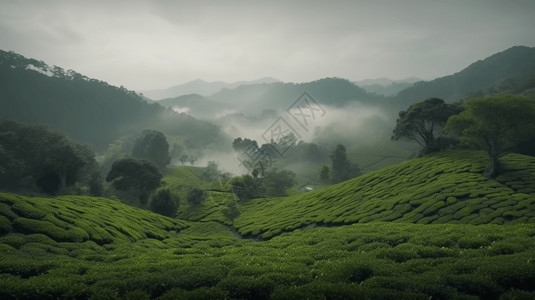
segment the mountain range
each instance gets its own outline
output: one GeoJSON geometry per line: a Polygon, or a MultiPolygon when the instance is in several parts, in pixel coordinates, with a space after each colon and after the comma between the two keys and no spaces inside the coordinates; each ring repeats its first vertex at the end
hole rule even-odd
{"type": "Polygon", "coordinates": [[[246,114],[256,115],[265,110],[284,110],[305,91],[309,93],[320,103],[328,105],[341,107],[349,103],[358,102],[373,105],[378,105],[395,114],[400,110],[405,109],[411,104],[433,97],[441,98],[450,103],[470,96],[504,92],[517,93],[523,93],[535,87],[535,47],[515,46],[472,64],[457,73],[428,81],[420,81],[416,78],[409,78],[405,80],[393,81],[384,78],[354,82],[341,78],[327,78],[305,83],[285,83],[281,82],[248,84],[239,86],[232,89],[223,89],[209,96],[195,95],[184,95],[159,101],[162,105],[186,110],[194,116],[202,118],[214,118],[214,113],[223,110],[236,110],[246,114]]]}
{"type": "Polygon", "coordinates": [[[407,78],[399,80],[393,80],[382,77],[384,78],[368,79],[357,81],[354,83],[368,92],[371,93],[386,96],[395,96],[401,91],[407,88],[412,86],[416,82],[424,81],[422,79],[414,77],[407,78]]]}
{"type": "Polygon", "coordinates": [[[221,139],[220,130],[211,123],[197,120],[188,115],[173,112],[156,103],[147,103],[140,94],[122,87],[116,87],[95,79],[88,78],[72,70],[66,71],[56,66],[49,66],[44,62],[26,58],[18,53],[0,51],[0,119],[11,119],[23,122],[44,124],[62,132],[78,142],[86,144],[97,150],[102,150],[119,137],[130,134],[137,134],[148,127],[181,137],[200,148],[221,139]]]}
{"type": "Polygon", "coordinates": [[[198,94],[204,96],[208,96],[220,91],[223,89],[232,89],[244,85],[279,82],[279,80],[271,77],[265,77],[256,80],[248,81],[240,81],[232,83],[228,83],[221,81],[207,82],[200,79],[194,80],[186,83],[173,86],[165,89],[161,89],[142,91],[143,95],[153,100],[161,100],[167,98],[171,98],[183,95],[192,94],[198,94]]]}
{"type": "Polygon", "coordinates": [[[202,136],[208,139],[220,139],[220,129],[208,122],[199,121],[187,115],[212,121],[219,114],[226,112],[239,112],[249,115],[259,115],[266,110],[285,111],[304,92],[308,92],[318,103],[341,108],[351,103],[359,103],[380,106],[394,115],[411,104],[432,97],[438,97],[450,102],[475,95],[504,92],[521,93],[533,95],[535,86],[535,47],[515,46],[472,64],[457,73],[429,81],[420,81],[392,96],[387,97],[373,93],[344,78],[327,78],[305,83],[284,83],[272,78],[230,84],[195,81],[175,88],[173,94],[186,92],[188,88],[198,87],[201,94],[187,94],[163,100],[158,103],[147,103],[141,95],[122,87],[115,87],[96,79],[91,79],[71,70],[66,71],[59,67],[51,67],[39,60],[26,58],[13,52],[0,51],[0,118],[9,118],[25,122],[44,123],[65,133],[78,141],[92,145],[99,149],[105,146],[116,137],[128,132],[137,132],[149,126],[174,135],[187,136],[190,141],[202,136]],[[178,113],[161,107],[175,108],[178,113]],[[95,121],[97,115],[100,121],[95,121]]]}
{"type": "Polygon", "coordinates": [[[400,92],[395,98],[404,105],[408,105],[412,103],[433,97],[437,97],[451,102],[471,95],[475,93],[482,92],[490,90],[506,81],[512,81],[519,85],[528,88],[527,84],[535,78],[535,47],[516,46],[473,63],[464,69],[454,74],[446,76],[430,81],[419,82],[408,88],[400,92]]]}

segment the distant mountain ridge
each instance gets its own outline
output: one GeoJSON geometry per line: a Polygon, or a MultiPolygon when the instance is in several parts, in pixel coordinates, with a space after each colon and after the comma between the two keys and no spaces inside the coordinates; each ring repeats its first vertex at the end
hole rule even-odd
{"type": "Polygon", "coordinates": [[[385,78],[370,79],[354,82],[341,78],[326,78],[304,83],[265,82],[261,83],[251,83],[230,88],[224,88],[208,96],[197,97],[198,102],[194,103],[191,95],[165,100],[161,105],[170,106],[190,107],[193,116],[200,116],[203,103],[210,103],[209,111],[213,111],[217,108],[239,108],[240,112],[247,114],[258,114],[265,110],[285,110],[302,92],[307,91],[321,104],[336,106],[343,106],[351,102],[357,102],[376,105],[381,105],[388,111],[395,114],[412,104],[433,97],[438,97],[450,102],[473,96],[499,92],[523,93],[523,89],[531,89],[530,94],[535,94],[535,47],[515,46],[473,63],[457,73],[428,81],[422,81],[417,78],[408,78],[400,80],[393,80],[385,78]]]}
{"type": "Polygon", "coordinates": [[[65,71],[56,65],[51,67],[40,61],[25,57],[19,54],[0,50],[0,111],[0,118],[11,119],[23,122],[44,124],[60,131],[76,141],[89,145],[96,150],[104,150],[111,141],[125,134],[136,134],[146,128],[159,130],[169,135],[175,135],[200,142],[199,147],[218,140],[221,136],[217,127],[210,123],[197,120],[188,115],[175,113],[156,103],[147,103],[142,96],[123,87],[116,87],[95,79],[91,79],[72,70],[65,71]]]}
{"type": "Polygon", "coordinates": [[[531,79],[535,76],[535,47],[515,46],[503,51],[492,55],[484,59],[473,63],[459,72],[429,81],[415,83],[413,86],[402,91],[397,95],[396,100],[401,107],[405,107],[413,103],[432,97],[438,97],[450,102],[466,97],[474,93],[491,88],[507,80],[512,80],[523,84],[531,79]]]}
{"type": "Polygon", "coordinates": [[[381,77],[383,78],[369,79],[355,81],[355,84],[364,89],[369,93],[381,95],[386,96],[395,96],[401,91],[407,88],[412,86],[415,82],[419,82],[423,79],[413,77],[397,80],[392,80],[387,78],[381,77]]]}
{"type": "Polygon", "coordinates": [[[172,109],[177,112],[183,112],[191,115],[197,118],[208,120],[221,113],[226,110],[235,109],[235,106],[227,103],[222,103],[198,94],[189,94],[187,95],[183,95],[173,98],[169,98],[158,101],[158,104],[172,109]]]}
{"type": "MultiPolygon", "coordinates": [[[[197,117],[210,120],[223,111],[233,111],[252,116],[261,115],[264,110],[285,111],[305,90],[321,105],[340,107],[353,103],[381,106],[390,114],[395,115],[413,103],[432,97],[438,97],[450,102],[475,95],[501,91],[517,93],[530,89],[530,95],[535,95],[535,47],[515,46],[473,63],[457,73],[429,81],[420,81],[401,91],[395,96],[383,96],[346,79],[338,78],[326,78],[304,83],[284,83],[272,78],[228,84],[222,82],[208,83],[200,80],[189,82],[189,87],[201,89],[207,86],[218,91],[207,96],[197,93],[186,93],[178,97],[174,96],[160,102],[151,104],[141,95],[122,87],[114,87],[102,81],[88,78],[71,70],[65,71],[59,67],[50,67],[41,61],[26,58],[13,52],[0,52],[0,118],[10,118],[24,122],[40,122],[51,126],[82,142],[103,148],[118,134],[139,130],[144,126],[194,138],[200,135],[193,133],[192,128],[203,128],[206,138],[217,135],[218,131],[215,126],[207,122],[199,122],[184,114],[176,114],[163,108],[160,104],[197,117]],[[173,121],[161,121],[163,115],[173,115],[173,121]],[[95,116],[101,119],[95,123],[95,116]]],[[[377,84],[388,84],[388,79],[375,79],[377,84]]],[[[369,84],[375,81],[362,81],[369,84]]]]}
{"type": "Polygon", "coordinates": [[[158,103],[168,107],[188,107],[193,116],[205,118],[204,112],[199,110],[203,108],[207,111],[215,111],[218,109],[235,109],[247,115],[259,115],[264,111],[268,110],[277,111],[283,111],[287,109],[306,91],[320,104],[341,107],[349,103],[358,102],[374,105],[384,103],[385,97],[369,93],[363,89],[346,79],[338,78],[324,78],[319,80],[303,83],[285,83],[281,82],[241,85],[232,89],[224,89],[208,97],[192,94],[159,101],[158,103]],[[203,106],[203,104],[207,104],[212,106],[203,106]]]}
{"type": "Polygon", "coordinates": [[[385,77],[382,77],[378,78],[372,78],[355,81],[353,82],[356,84],[361,87],[374,85],[378,85],[387,86],[394,83],[412,83],[420,81],[424,81],[422,79],[415,77],[410,77],[402,79],[396,80],[390,79],[385,77]]]}
{"type": "Polygon", "coordinates": [[[153,90],[141,91],[145,96],[153,100],[160,100],[168,98],[173,98],[184,95],[194,94],[198,94],[202,96],[208,96],[220,91],[223,89],[232,89],[242,85],[280,82],[279,80],[271,77],[264,77],[259,79],[250,81],[240,81],[232,83],[228,83],[221,81],[207,82],[200,79],[195,80],[182,84],[176,85],[170,88],[153,90]]]}

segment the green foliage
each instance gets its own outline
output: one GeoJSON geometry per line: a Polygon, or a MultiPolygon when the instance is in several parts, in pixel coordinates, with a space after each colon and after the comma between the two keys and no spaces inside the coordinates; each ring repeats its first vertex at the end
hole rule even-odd
{"type": "Polygon", "coordinates": [[[328,183],[330,180],[331,175],[330,174],[330,170],[329,166],[325,165],[323,165],[320,171],[319,176],[321,181],[325,183],[328,183]]]}
{"type": "Polygon", "coordinates": [[[151,161],[161,168],[165,168],[170,162],[169,149],[169,145],[166,136],[162,132],[154,130],[144,130],[140,136],[136,140],[132,151],[132,155],[137,158],[151,161]]]}
{"type": "Polygon", "coordinates": [[[90,241],[100,245],[108,244],[114,241],[122,240],[131,241],[149,237],[163,239],[169,235],[169,231],[187,227],[184,223],[129,206],[117,201],[107,199],[82,196],[65,196],[53,198],[36,198],[19,196],[13,197],[9,194],[0,194],[0,201],[9,206],[13,212],[14,218],[11,233],[26,233],[33,241],[48,244],[63,241],[90,241]],[[39,211],[38,216],[34,213],[39,211]]]}
{"type": "Polygon", "coordinates": [[[265,192],[265,195],[269,197],[286,196],[286,189],[293,187],[296,183],[296,176],[294,172],[287,170],[279,170],[275,168],[266,172],[264,176],[261,180],[262,187],[265,192]]]}
{"type": "Polygon", "coordinates": [[[503,157],[504,173],[494,181],[481,175],[485,160],[484,153],[471,151],[448,151],[409,161],[332,186],[290,197],[252,200],[237,203],[231,195],[233,180],[227,179],[210,183],[201,181],[203,169],[191,167],[170,168],[163,179],[163,190],[178,194],[195,187],[208,195],[199,205],[180,205],[178,215],[192,221],[173,219],[107,199],[81,196],[67,196],[52,198],[36,198],[0,193],[0,222],[11,223],[11,230],[0,234],[0,298],[156,298],[165,299],[188,298],[344,298],[403,299],[498,298],[532,295],[535,290],[535,224],[535,199],[532,192],[520,193],[535,183],[535,160],[529,156],[509,155],[503,157]],[[413,224],[401,222],[408,220],[430,224],[413,224]],[[486,224],[500,220],[508,225],[486,224]],[[479,220],[479,226],[464,224],[479,220]],[[438,221],[447,215],[452,219],[438,221]]]}
{"type": "Polygon", "coordinates": [[[197,188],[193,188],[189,191],[188,196],[188,201],[192,204],[197,205],[205,201],[206,197],[206,193],[204,190],[197,188]]]}
{"type": "MultiPolygon", "coordinates": [[[[37,203],[49,214],[77,214],[72,218],[80,222],[71,226],[83,231],[97,227],[114,233],[117,226],[153,233],[133,239],[116,231],[107,244],[98,244],[90,240],[83,242],[65,242],[49,238],[49,234],[27,234],[15,232],[0,237],[0,248],[3,258],[0,262],[0,297],[5,298],[102,298],[165,299],[188,298],[214,299],[227,298],[325,298],[329,297],[352,298],[407,299],[497,297],[529,296],[533,293],[535,264],[533,260],[535,231],[534,224],[510,225],[424,225],[397,223],[356,224],[348,226],[307,228],[278,236],[268,241],[258,241],[239,238],[221,224],[213,222],[184,223],[103,198],[78,197],[62,197],[54,199],[39,199],[19,196],[14,201],[37,203]],[[82,225],[100,220],[107,222],[88,226],[82,225]],[[183,229],[178,232],[171,231],[173,225],[183,229]],[[163,236],[154,239],[158,232],[163,236]]],[[[0,194],[0,199],[8,199],[9,195],[0,194]]]]}
{"type": "Polygon", "coordinates": [[[177,211],[179,203],[176,197],[170,189],[160,189],[151,197],[150,206],[152,211],[169,217],[173,217],[177,211]]]}
{"type": "Polygon", "coordinates": [[[338,144],[335,149],[332,153],[330,157],[332,161],[332,183],[338,183],[352,178],[362,174],[359,169],[357,165],[353,163],[347,158],[345,146],[341,144],[338,144]]]}
{"type": "Polygon", "coordinates": [[[398,140],[404,138],[411,140],[418,143],[422,147],[421,154],[426,154],[440,150],[447,146],[446,137],[447,132],[444,129],[446,122],[450,116],[457,114],[462,110],[459,106],[444,103],[444,100],[436,98],[431,98],[417,103],[413,104],[405,111],[399,112],[399,117],[396,121],[396,126],[393,131],[392,140],[398,140]]]}
{"type": "MultiPolygon", "coordinates": [[[[78,183],[82,183],[86,187],[90,185],[85,179],[93,174],[96,167],[94,155],[89,148],[73,142],[62,134],[42,125],[33,125],[10,121],[0,121],[0,188],[11,190],[25,189],[34,190],[35,185],[42,191],[51,195],[58,192],[66,193],[65,189],[78,183]],[[31,178],[32,185],[26,182],[27,178],[31,178]]],[[[96,187],[102,184],[96,177],[91,184],[96,187]]]]}
{"type": "Polygon", "coordinates": [[[4,234],[9,232],[11,228],[11,223],[9,219],[5,217],[0,215],[0,234],[4,234]]]}
{"type": "Polygon", "coordinates": [[[240,203],[240,216],[235,219],[233,224],[242,235],[251,234],[268,238],[312,224],[323,224],[334,225],[383,221],[399,222],[484,224],[493,222],[504,223],[522,222],[527,223],[535,222],[535,192],[522,193],[518,191],[535,184],[535,162],[534,157],[512,154],[502,157],[504,174],[496,180],[490,180],[481,174],[485,167],[485,154],[477,151],[444,151],[369,173],[342,183],[294,196],[282,198],[273,198],[268,201],[256,199],[240,203]]]}
{"type": "Polygon", "coordinates": [[[456,132],[461,135],[462,142],[487,152],[490,162],[487,168],[486,173],[489,177],[493,178],[500,174],[501,168],[498,159],[516,146],[518,142],[528,137],[535,129],[535,102],[519,96],[504,94],[482,98],[474,98],[467,101],[465,105],[465,111],[458,115],[450,118],[447,124],[447,128],[456,132]]]}
{"type": "Polygon", "coordinates": [[[208,182],[213,182],[220,179],[227,177],[226,174],[222,174],[222,173],[218,168],[218,167],[217,163],[213,161],[209,161],[206,167],[203,169],[201,178],[205,181],[208,182]]]}
{"type": "Polygon", "coordinates": [[[260,180],[254,178],[253,176],[247,174],[240,177],[233,178],[231,184],[238,187],[243,189],[244,193],[240,196],[244,199],[250,199],[262,197],[264,196],[264,191],[261,184],[260,180]]]}
{"type": "Polygon", "coordinates": [[[112,168],[106,178],[107,183],[111,181],[116,189],[123,190],[134,189],[137,193],[141,204],[145,204],[148,198],[149,194],[159,186],[160,186],[161,180],[163,176],[156,165],[150,161],[130,159],[122,159],[113,163],[112,168]]]}

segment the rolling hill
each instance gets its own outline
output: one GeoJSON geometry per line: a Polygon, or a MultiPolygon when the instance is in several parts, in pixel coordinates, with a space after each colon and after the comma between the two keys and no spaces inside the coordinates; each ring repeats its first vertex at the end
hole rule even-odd
{"type": "Polygon", "coordinates": [[[191,220],[168,218],[109,199],[80,196],[39,198],[0,193],[0,298],[7,299],[53,298],[206,299],[369,298],[377,299],[530,298],[535,297],[535,158],[512,154],[503,158],[505,173],[494,182],[480,176],[484,163],[484,154],[472,151],[455,151],[436,154],[398,164],[333,186],[291,197],[276,199],[257,199],[239,203],[240,216],[225,219],[224,209],[230,204],[219,201],[229,195],[224,182],[209,183],[201,181],[198,167],[178,167],[170,169],[164,179],[166,186],[178,188],[198,186],[214,194],[200,206],[189,206],[182,201],[180,216],[191,220]],[[264,240],[253,238],[252,234],[261,234],[264,240]]]}
{"type": "Polygon", "coordinates": [[[425,224],[482,224],[535,223],[535,157],[511,154],[502,158],[505,172],[494,181],[488,179],[481,174],[487,163],[485,153],[476,151],[449,151],[430,155],[378,170],[339,184],[293,197],[266,200],[262,199],[251,200],[240,205],[241,215],[234,220],[234,227],[243,235],[259,235],[265,238],[270,238],[283,232],[310,226],[329,226],[377,221],[402,222],[425,224]]]}

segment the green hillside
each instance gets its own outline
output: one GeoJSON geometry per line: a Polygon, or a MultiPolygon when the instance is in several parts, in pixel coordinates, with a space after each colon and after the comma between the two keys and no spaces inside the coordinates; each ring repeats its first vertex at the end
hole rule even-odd
{"type": "Polygon", "coordinates": [[[535,223],[535,157],[511,154],[502,158],[504,174],[495,181],[488,179],[481,174],[488,160],[483,152],[471,151],[450,151],[443,152],[412,160],[376,171],[339,184],[293,197],[273,199],[255,199],[240,204],[241,215],[234,220],[234,225],[242,235],[260,235],[265,238],[306,226],[363,223],[374,221],[385,221],[433,224],[451,223],[456,224],[480,224],[535,223]]]}
{"type": "Polygon", "coordinates": [[[200,187],[207,192],[207,200],[195,206],[182,198],[176,220],[109,199],[80,196],[43,198],[0,193],[0,299],[67,298],[92,299],[269,299],[344,299],[355,298],[378,299],[448,299],[452,298],[525,299],[535,298],[535,157],[512,154],[502,158],[505,174],[492,181],[480,175],[487,161],[483,153],[472,151],[450,151],[412,160],[364,175],[347,182],[291,197],[275,199],[256,199],[236,204],[226,181],[211,183],[202,181],[201,169],[193,167],[170,168],[163,180],[164,186],[180,194],[193,187],[200,187]],[[234,206],[238,212],[234,216],[227,210],[234,206]]]}
{"type": "Polygon", "coordinates": [[[521,297],[530,298],[535,296],[535,224],[501,225],[466,225],[452,224],[430,225],[399,223],[373,223],[325,228],[313,228],[286,233],[263,242],[239,238],[226,227],[214,222],[185,222],[174,220],[103,198],[66,196],[55,198],[37,198],[0,194],[2,232],[0,238],[0,298],[5,299],[65,298],[124,299],[214,299],[363,298],[384,299],[475,298],[521,297]]]}
{"type": "Polygon", "coordinates": [[[56,66],[49,66],[45,63],[13,52],[0,51],[0,119],[10,119],[23,122],[44,124],[62,132],[78,142],[90,145],[93,149],[104,150],[110,142],[126,134],[136,133],[148,128],[160,130],[171,136],[180,136],[192,142],[191,146],[200,147],[223,141],[225,137],[216,126],[208,122],[197,120],[185,114],[178,114],[168,110],[156,103],[148,104],[142,96],[123,87],[115,87],[105,82],[89,78],[72,70],[66,71],[56,66]],[[100,118],[95,122],[95,116],[100,118]]]}
{"type": "Polygon", "coordinates": [[[229,207],[235,206],[237,198],[234,194],[230,193],[231,187],[228,183],[229,179],[213,182],[206,182],[201,179],[202,173],[202,169],[197,167],[182,166],[178,167],[169,168],[163,180],[163,188],[169,188],[175,191],[179,196],[179,207],[176,215],[178,218],[192,221],[213,221],[228,225],[232,224],[229,214],[229,207]],[[188,192],[193,188],[199,188],[204,190],[206,199],[200,203],[196,204],[188,202],[188,192]]]}

